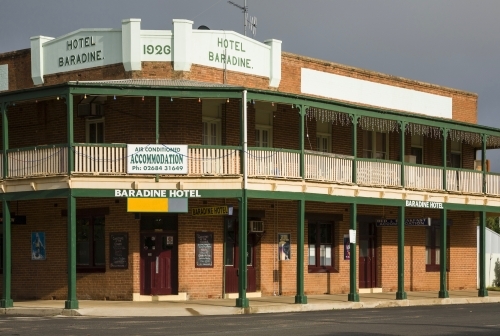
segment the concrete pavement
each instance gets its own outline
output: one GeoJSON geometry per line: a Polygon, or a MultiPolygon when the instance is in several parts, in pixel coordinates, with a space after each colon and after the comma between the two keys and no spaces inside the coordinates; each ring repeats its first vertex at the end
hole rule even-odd
{"type": "Polygon", "coordinates": [[[79,309],[64,309],[64,300],[43,300],[14,302],[14,308],[0,309],[0,314],[31,316],[90,316],[97,317],[158,316],[190,316],[271,313],[297,312],[306,311],[392,307],[479,303],[500,303],[500,292],[490,291],[488,297],[481,298],[477,296],[477,290],[449,291],[450,298],[439,300],[437,291],[415,292],[407,292],[408,300],[395,300],[395,293],[380,293],[360,294],[360,302],[347,302],[347,294],[317,295],[308,295],[308,304],[294,304],[294,296],[279,296],[255,298],[249,299],[251,307],[244,309],[235,307],[235,299],[192,300],[184,301],[159,301],[147,302],[79,300],[79,309]]]}

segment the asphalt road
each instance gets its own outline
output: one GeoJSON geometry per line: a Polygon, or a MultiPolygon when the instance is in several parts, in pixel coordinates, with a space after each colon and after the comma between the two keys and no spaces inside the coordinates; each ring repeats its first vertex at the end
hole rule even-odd
{"type": "Polygon", "coordinates": [[[500,335],[500,303],[484,304],[450,305],[346,310],[294,313],[217,316],[131,318],[49,317],[30,317],[0,316],[0,335],[121,335],[191,335],[210,334],[235,335],[396,335],[500,335]]]}

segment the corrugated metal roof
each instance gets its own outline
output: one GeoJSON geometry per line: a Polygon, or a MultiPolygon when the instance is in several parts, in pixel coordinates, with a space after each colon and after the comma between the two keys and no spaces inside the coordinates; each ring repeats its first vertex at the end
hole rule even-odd
{"type": "Polygon", "coordinates": [[[203,82],[179,79],[123,79],[119,80],[111,80],[89,81],[74,81],[68,82],[72,84],[93,85],[114,85],[119,86],[123,85],[128,86],[145,86],[152,87],[150,86],[171,87],[199,87],[222,88],[237,88],[238,86],[217,83],[203,82]]]}

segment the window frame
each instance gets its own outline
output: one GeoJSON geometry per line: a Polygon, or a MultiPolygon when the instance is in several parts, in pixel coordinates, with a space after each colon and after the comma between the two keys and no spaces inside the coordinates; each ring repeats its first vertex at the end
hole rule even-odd
{"type": "Polygon", "coordinates": [[[256,125],[255,130],[256,134],[255,135],[255,145],[256,147],[265,148],[271,148],[273,147],[272,142],[272,126],[258,125],[256,125]],[[264,146],[261,139],[262,137],[262,132],[267,130],[268,134],[268,145],[264,146]]]}
{"type": "Polygon", "coordinates": [[[363,134],[362,135],[363,141],[362,148],[363,158],[375,159],[384,160],[389,160],[389,132],[382,132],[366,130],[363,130],[363,134]],[[386,138],[385,145],[384,158],[377,158],[376,155],[378,151],[377,150],[377,134],[381,133],[380,134],[385,134],[385,140],[386,138]],[[368,149],[365,145],[365,137],[368,138],[368,132],[372,133],[371,134],[371,149],[368,149]],[[367,157],[364,153],[368,151],[371,153],[371,157],[367,157]]]}
{"type": "MultiPolygon", "coordinates": [[[[437,226],[432,226],[426,227],[425,242],[425,248],[426,260],[425,262],[426,272],[440,272],[440,260],[437,260],[436,255],[437,250],[436,237],[436,231],[441,232],[441,225],[437,226]],[[430,249],[431,262],[427,264],[427,259],[428,249],[430,249]],[[428,238],[429,233],[431,235],[429,239],[428,238]],[[429,240],[431,243],[429,247],[429,240]]],[[[447,257],[447,267],[446,269],[448,273],[450,270],[450,225],[447,228],[447,245],[446,249],[447,257]]],[[[439,252],[442,253],[442,249],[439,245],[439,252]]],[[[438,243],[440,246],[440,237],[438,243]]]]}
{"type": "Polygon", "coordinates": [[[462,168],[462,148],[463,150],[462,142],[456,141],[451,141],[450,144],[450,159],[448,165],[450,168],[462,168]],[[458,154],[459,160],[459,166],[457,167],[454,166],[453,163],[453,156],[457,156],[458,154]],[[453,145],[454,143],[458,144],[460,148],[458,151],[456,148],[455,150],[453,145]]]}
{"type": "Polygon", "coordinates": [[[308,222],[307,229],[307,247],[308,273],[336,273],[339,271],[336,267],[336,259],[337,255],[336,252],[338,245],[336,240],[335,229],[335,223],[330,221],[323,221],[314,221],[308,222]],[[321,241],[321,225],[331,225],[331,266],[324,266],[320,265],[321,251],[321,245],[325,245],[321,241]],[[310,265],[309,263],[310,239],[309,235],[311,226],[316,226],[316,233],[315,254],[315,265],[310,265]]]}
{"type": "Polygon", "coordinates": [[[89,259],[89,265],[78,264],[78,258],[76,268],[77,273],[104,273],[106,270],[106,235],[105,214],[83,214],[81,215],[77,215],[76,224],[76,252],[78,257],[79,251],[79,247],[80,245],[78,239],[79,230],[78,226],[80,220],[89,219],[88,243],[89,259]],[[97,265],[95,258],[95,250],[96,244],[95,239],[95,223],[97,218],[102,218],[103,227],[102,248],[104,259],[103,265],[97,265]]]}
{"type": "Polygon", "coordinates": [[[202,145],[213,146],[220,146],[222,141],[221,130],[221,121],[219,118],[203,117],[202,118],[202,145]],[[212,138],[212,129],[211,125],[214,125],[215,127],[216,132],[215,137],[215,144],[205,142],[205,138],[210,139],[212,138]],[[205,125],[207,125],[206,129],[208,130],[208,134],[205,133],[205,125]]]}
{"type": "Polygon", "coordinates": [[[423,135],[412,135],[411,138],[411,144],[410,153],[416,157],[416,164],[423,164],[424,162],[424,147],[425,147],[424,143],[424,139],[423,135]],[[421,159],[419,163],[418,156],[414,155],[413,150],[414,148],[417,149],[421,150],[421,159]],[[414,138],[415,140],[416,138],[420,138],[421,141],[418,143],[414,142],[414,138]]]}
{"type": "Polygon", "coordinates": [[[271,109],[267,109],[262,106],[257,106],[255,110],[255,147],[268,148],[273,148],[273,125],[274,111],[271,109]],[[262,131],[267,131],[268,135],[268,146],[263,146],[262,141],[262,131]]]}
{"type": "MultiPolygon", "coordinates": [[[[105,118],[103,117],[98,117],[94,118],[87,118],[85,122],[86,128],[86,143],[105,143],[105,118]],[[95,140],[97,141],[91,141],[90,136],[90,126],[92,125],[96,125],[98,124],[102,124],[102,142],[98,142],[96,138],[95,140]]],[[[96,129],[96,135],[97,139],[99,137],[97,133],[97,127],[96,129]]]]}

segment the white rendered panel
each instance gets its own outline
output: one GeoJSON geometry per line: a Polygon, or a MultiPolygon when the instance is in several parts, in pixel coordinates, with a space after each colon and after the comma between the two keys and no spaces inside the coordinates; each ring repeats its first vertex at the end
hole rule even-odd
{"type": "Polygon", "coordinates": [[[4,91],[8,90],[8,65],[6,64],[2,65],[0,65],[0,91],[4,91]]]}
{"type": "Polygon", "coordinates": [[[448,118],[452,119],[452,98],[414,90],[397,87],[353,78],[309,69],[301,68],[301,93],[310,94],[341,100],[391,109],[423,114],[435,117],[448,118]]]}
{"type": "Polygon", "coordinates": [[[172,31],[141,30],[141,57],[142,61],[163,61],[167,62],[172,61],[172,51],[173,47],[172,42],[172,31]]]}
{"type": "Polygon", "coordinates": [[[44,74],[50,74],[70,71],[118,63],[122,63],[122,47],[121,30],[105,29],[81,29],[43,44],[44,61],[44,74]]]}
{"type": "Polygon", "coordinates": [[[261,76],[269,78],[270,74],[271,54],[271,47],[243,35],[230,31],[204,30],[193,30],[192,47],[193,52],[192,59],[192,63],[223,69],[261,76]],[[230,56],[230,62],[223,60],[228,58],[230,56]]]}

